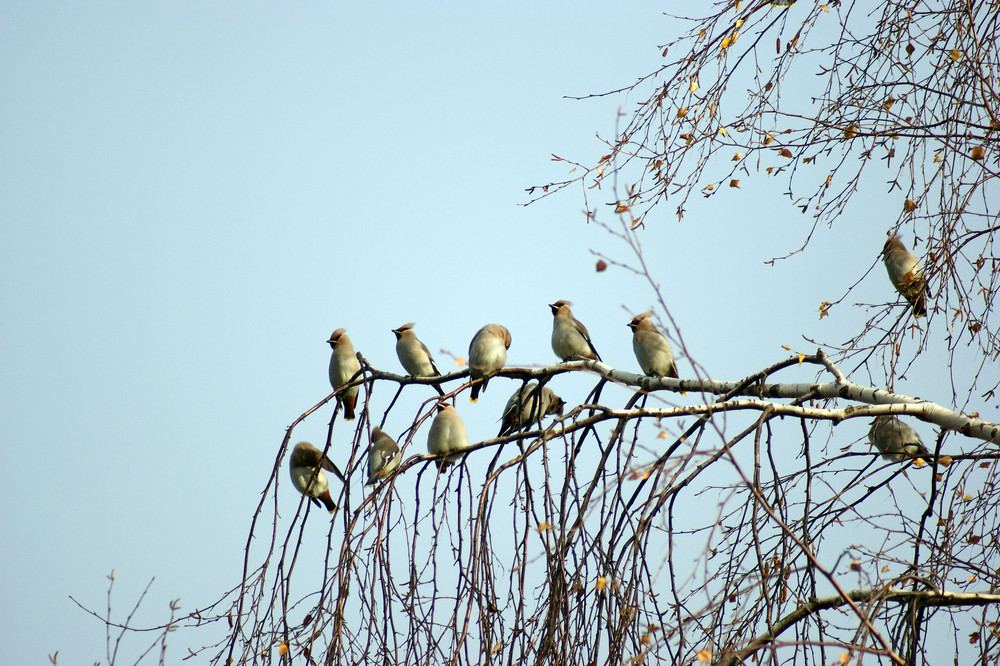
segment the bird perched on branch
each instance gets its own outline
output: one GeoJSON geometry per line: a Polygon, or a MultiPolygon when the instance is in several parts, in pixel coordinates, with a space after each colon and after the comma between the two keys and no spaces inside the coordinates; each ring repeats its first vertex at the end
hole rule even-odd
{"type": "Polygon", "coordinates": [[[635,356],[643,372],[648,376],[678,378],[678,374],[672,350],[668,340],[655,326],[651,318],[651,312],[645,312],[634,317],[627,326],[633,331],[632,343],[635,356]]]}
{"type": "Polygon", "coordinates": [[[551,339],[551,345],[554,352],[563,362],[574,359],[583,359],[602,360],[595,348],[586,327],[574,317],[570,309],[571,302],[560,300],[549,305],[553,315],[553,329],[551,339]]]}
{"type": "Polygon", "coordinates": [[[890,235],[886,241],[882,250],[883,260],[890,280],[896,289],[907,301],[912,307],[912,311],[915,318],[926,316],[926,297],[927,285],[918,258],[906,248],[896,236],[890,235]]]}
{"type": "Polygon", "coordinates": [[[366,485],[374,485],[382,477],[386,476],[399,465],[399,447],[393,439],[379,428],[375,426],[371,433],[371,443],[368,460],[368,480],[366,485]]]}
{"type": "MultiPolygon", "coordinates": [[[[328,341],[333,350],[329,367],[329,376],[331,385],[335,391],[349,383],[360,370],[360,365],[353,344],[342,327],[334,331],[328,341]]],[[[355,420],[355,408],[359,390],[359,386],[353,386],[339,395],[338,402],[344,406],[345,420],[355,420]]]]}
{"type": "Polygon", "coordinates": [[[507,352],[511,344],[511,336],[507,328],[498,324],[488,324],[477,332],[471,342],[469,350],[469,357],[470,375],[472,382],[470,398],[470,402],[477,402],[480,391],[485,392],[490,375],[504,366],[506,362],[507,352]]]}
{"type": "Polygon", "coordinates": [[[528,428],[534,424],[540,423],[542,417],[549,415],[562,415],[565,402],[547,386],[543,386],[539,392],[538,387],[538,382],[532,381],[522,386],[511,396],[506,405],[502,417],[502,422],[498,437],[514,433],[519,430],[528,428]]]}
{"type": "MultiPolygon", "coordinates": [[[[431,354],[425,344],[419,340],[413,330],[415,323],[407,323],[392,331],[395,335],[397,340],[395,349],[400,362],[408,374],[414,377],[429,377],[442,376],[431,354]]],[[[438,385],[433,386],[440,395],[444,395],[442,388],[438,385]]]]}
{"type": "Polygon", "coordinates": [[[904,461],[909,458],[928,457],[928,451],[913,428],[895,416],[878,416],[871,422],[872,426],[869,431],[869,440],[882,455],[884,459],[896,462],[904,461]]]}
{"type": "Polygon", "coordinates": [[[467,446],[468,442],[466,431],[463,422],[453,407],[442,402],[437,405],[438,413],[431,425],[428,436],[427,447],[431,454],[444,456],[438,462],[439,470],[444,471],[459,456],[447,456],[448,453],[467,446]]]}
{"type": "Polygon", "coordinates": [[[332,514],[336,511],[337,505],[333,502],[329,489],[328,481],[323,469],[331,472],[343,482],[344,477],[334,463],[318,449],[309,443],[304,441],[297,443],[291,454],[289,462],[289,471],[294,487],[301,493],[309,497],[311,501],[318,506],[322,505],[332,514]]]}

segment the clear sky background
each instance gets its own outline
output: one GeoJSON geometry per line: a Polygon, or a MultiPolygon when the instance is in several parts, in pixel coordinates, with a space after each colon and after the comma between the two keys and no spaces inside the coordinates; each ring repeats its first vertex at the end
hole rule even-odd
{"type": "MultiPolygon", "coordinates": [[[[683,27],[656,2],[616,3],[156,3],[15,1],[0,5],[0,305],[3,335],[0,429],[3,439],[0,593],[5,619],[0,628],[6,663],[42,663],[55,650],[65,665],[105,660],[104,628],[67,598],[102,610],[110,571],[116,574],[115,610],[124,613],[154,576],[143,619],[164,620],[168,601],[179,598],[184,612],[211,602],[238,582],[247,529],[287,425],[329,393],[327,337],[342,326],[374,366],[399,372],[391,329],[411,320],[446,371],[456,368],[439,349],[465,357],[472,334],[486,322],[503,322],[513,334],[510,364],[551,364],[549,302],[570,299],[608,364],[635,371],[627,322],[655,299],[645,280],[617,268],[595,273],[593,249],[630,262],[627,248],[585,217],[579,188],[524,208],[525,188],[567,177],[567,165],[550,161],[551,153],[592,163],[605,152],[595,135],[613,137],[619,106],[628,114],[646,93],[573,101],[565,98],[627,86],[662,63],[659,46],[683,27]]],[[[824,229],[805,252],[772,267],[763,262],[801,246],[812,220],[780,196],[786,187],[759,176],[705,202],[696,197],[681,223],[667,204],[649,219],[642,242],[690,354],[717,379],[738,379],[788,356],[781,344],[812,353],[803,335],[842,342],[868,317],[850,303],[896,300],[880,262],[845,303],[820,322],[819,302],[836,299],[872,266],[901,203],[877,179],[833,230],[824,229]]],[[[942,356],[932,351],[896,389],[949,404],[942,356]]],[[[511,388],[500,384],[475,406],[458,402],[472,441],[490,437],[511,388]]],[[[832,435],[838,449],[862,438],[868,423],[841,424],[832,435]]],[[[323,441],[329,413],[303,424],[295,438],[323,441]]],[[[173,637],[169,662],[180,661],[186,642],[173,637]]],[[[283,499],[292,513],[298,501],[285,484],[283,499]]]]}

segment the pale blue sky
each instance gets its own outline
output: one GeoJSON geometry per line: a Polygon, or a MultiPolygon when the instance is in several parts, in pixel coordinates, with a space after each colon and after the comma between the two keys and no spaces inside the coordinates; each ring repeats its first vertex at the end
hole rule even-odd
{"type": "MultiPolygon", "coordinates": [[[[626,86],[662,62],[659,46],[680,28],[656,3],[473,3],[63,3],[31,1],[0,5],[0,213],[3,217],[0,274],[4,337],[1,433],[5,443],[0,591],[5,619],[0,628],[7,663],[40,663],[58,649],[60,664],[104,660],[104,627],[71,604],[68,594],[100,610],[111,569],[117,571],[117,611],[125,611],[151,576],[157,578],[145,607],[151,622],[163,619],[168,599],[180,598],[184,612],[207,603],[238,582],[247,527],[287,425],[327,394],[328,335],[343,326],[373,365],[398,372],[390,329],[409,321],[446,367],[442,347],[464,357],[472,334],[485,322],[502,322],[512,331],[511,364],[551,364],[549,302],[571,299],[608,364],[634,370],[627,320],[654,302],[648,285],[623,270],[595,273],[591,248],[628,260],[625,248],[583,217],[580,192],[573,190],[526,208],[524,188],[567,177],[565,165],[550,162],[550,153],[592,162],[604,152],[594,135],[613,136],[619,105],[628,113],[644,94],[574,102],[563,98],[626,86]]],[[[800,246],[811,220],[779,197],[784,186],[758,183],[692,204],[682,223],[663,205],[643,236],[649,262],[692,354],[715,378],[736,379],[787,356],[781,345],[814,352],[802,335],[842,340],[866,315],[843,306],[820,322],[818,304],[837,297],[873,264],[899,204],[880,184],[863,193],[866,214],[844,219],[845,236],[825,232],[805,253],[771,268],[762,262],[800,246]]],[[[509,387],[500,384],[475,406],[459,402],[472,440],[493,436],[509,387]]],[[[880,264],[848,302],[894,299],[880,264]]],[[[948,403],[926,389],[944,376],[921,366],[896,388],[948,403]]],[[[328,413],[305,424],[294,439],[323,440],[328,413]]],[[[858,439],[868,425],[851,422],[837,431],[838,447],[858,439]]],[[[186,644],[179,636],[171,646],[171,664],[179,661],[186,644]]],[[[297,501],[283,486],[290,514],[297,501]]]]}

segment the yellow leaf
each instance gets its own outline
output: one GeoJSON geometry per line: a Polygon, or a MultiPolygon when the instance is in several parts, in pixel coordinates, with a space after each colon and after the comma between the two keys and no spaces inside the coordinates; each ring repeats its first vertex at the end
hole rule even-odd
{"type": "Polygon", "coordinates": [[[465,365],[467,364],[467,360],[463,357],[455,357],[454,360],[455,365],[460,367],[465,365]]]}
{"type": "Polygon", "coordinates": [[[843,134],[846,139],[854,139],[857,135],[857,126],[851,123],[843,132],[843,134]]]}
{"type": "Polygon", "coordinates": [[[800,353],[799,355],[798,353],[798,364],[801,365],[805,357],[805,355],[800,353]]]}
{"type": "Polygon", "coordinates": [[[951,465],[953,461],[953,457],[946,455],[944,455],[938,458],[938,462],[941,466],[946,467],[951,465]]]}
{"type": "Polygon", "coordinates": [[[289,648],[287,644],[283,643],[282,642],[279,646],[278,650],[280,655],[285,655],[289,652],[289,648]]]}
{"type": "Polygon", "coordinates": [[[734,154],[734,155],[731,161],[738,161],[743,158],[743,153],[738,151],[734,154]]]}
{"type": "Polygon", "coordinates": [[[972,499],[971,495],[967,494],[965,494],[963,500],[965,503],[970,502],[972,499]]]}
{"type": "Polygon", "coordinates": [[[619,202],[616,206],[614,213],[619,214],[624,213],[629,211],[630,207],[619,202]]]}
{"type": "Polygon", "coordinates": [[[779,152],[779,156],[787,158],[791,158],[792,154],[790,150],[786,148],[784,148],[779,152]]]}
{"type": "Polygon", "coordinates": [[[949,56],[952,61],[958,61],[961,57],[962,53],[958,49],[954,49],[949,52],[949,56]]]}
{"type": "Polygon", "coordinates": [[[841,653],[839,657],[839,663],[842,664],[846,664],[850,661],[850,657],[849,653],[844,652],[846,653],[841,653]]]}
{"type": "Polygon", "coordinates": [[[732,188],[738,188],[740,187],[738,179],[732,179],[728,185],[732,188]]]}
{"type": "Polygon", "coordinates": [[[597,168],[596,170],[598,175],[601,176],[603,175],[603,169],[601,168],[597,168]]]}
{"type": "Polygon", "coordinates": [[[703,189],[710,191],[714,189],[714,184],[709,184],[703,189]]]}
{"type": "Polygon", "coordinates": [[[680,107],[677,111],[677,116],[678,118],[682,118],[686,116],[688,112],[688,108],[686,107],[680,107]]]}
{"type": "Polygon", "coordinates": [[[828,5],[824,5],[819,5],[819,9],[824,12],[829,12],[829,8],[828,5]]]}
{"type": "Polygon", "coordinates": [[[690,92],[695,93],[699,87],[696,76],[692,76],[690,82],[690,92]]]}
{"type": "Polygon", "coordinates": [[[766,169],[766,173],[771,174],[773,170],[773,167],[767,167],[766,169]]]}
{"type": "Polygon", "coordinates": [[[933,159],[934,164],[935,163],[939,163],[942,161],[942,157],[939,155],[935,155],[933,159]]]}
{"type": "Polygon", "coordinates": [[[744,19],[740,18],[735,21],[734,26],[737,30],[738,29],[745,23],[744,19]]]}
{"type": "Polygon", "coordinates": [[[547,530],[551,530],[553,526],[547,522],[543,522],[538,524],[537,528],[536,528],[538,532],[542,532],[547,530]]]}
{"type": "Polygon", "coordinates": [[[767,134],[764,139],[763,143],[764,147],[768,145],[775,140],[774,136],[770,134],[767,134]]]}
{"type": "Polygon", "coordinates": [[[697,658],[699,662],[704,663],[709,662],[712,658],[712,653],[708,648],[703,649],[697,653],[697,658]]]}
{"type": "Polygon", "coordinates": [[[972,160],[978,161],[983,159],[985,155],[984,147],[980,146],[977,146],[972,149],[970,156],[972,160]]]}
{"type": "Polygon", "coordinates": [[[790,351],[791,349],[792,348],[786,345],[782,345],[781,348],[787,351],[790,351]]]}
{"type": "Polygon", "coordinates": [[[728,133],[725,127],[720,127],[718,131],[719,134],[723,136],[728,136],[728,133]]]}
{"type": "Polygon", "coordinates": [[[596,591],[603,591],[607,585],[607,581],[606,577],[602,576],[597,579],[595,587],[596,591]]]}
{"type": "Polygon", "coordinates": [[[917,204],[915,200],[911,199],[906,199],[903,206],[904,212],[914,212],[917,208],[917,204]]]}
{"type": "Polygon", "coordinates": [[[976,581],[976,576],[974,575],[970,575],[967,582],[972,583],[976,581]]]}

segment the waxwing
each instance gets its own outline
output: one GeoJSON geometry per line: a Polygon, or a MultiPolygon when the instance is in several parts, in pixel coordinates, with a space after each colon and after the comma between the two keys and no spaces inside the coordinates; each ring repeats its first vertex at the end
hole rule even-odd
{"type": "Polygon", "coordinates": [[[912,307],[912,311],[915,318],[926,316],[926,298],[927,284],[917,257],[907,249],[897,237],[890,235],[886,241],[882,250],[883,260],[890,280],[896,289],[907,301],[912,307]]]}
{"type": "Polygon", "coordinates": [[[549,415],[563,415],[564,401],[547,386],[543,386],[539,393],[538,382],[532,381],[522,386],[511,396],[506,405],[502,417],[502,422],[498,437],[504,436],[540,423],[542,417],[549,415]]]}
{"type": "MultiPolygon", "coordinates": [[[[431,425],[428,436],[427,444],[428,450],[431,454],[443,456],[457,449],[467,446],[468,442],[466,431],[463,423],[453,406],[438,402],[437,408],[438,412],[431,425]]],[[[440,470],[443,471],[460,456],[453,455],[440,458],[438,465],[440,470]]]]}
{"type": "Polygon", "coordinates": [[[554,317],[551,341],[552,348],[556,355],[563,361],[575,359],[589,359],[602,360],[592,342],[585,326],[574,317],[570,309],[571,302],[560,300],[549,305],[554,317]]]}
{"type": "Polygon", "coordinates": [[[869,440],[881,453],[883,458],[891,461],[898,462],[908,459],[928,456],[928,452],[914,429],[895,416],[877,416],[873,421],[869,433],[869,440]]]}
{"type": "Polygon", "coordinates": [[[480,391],[485,392],[490,375],[504,366],[506,362],[507,351],[511,344],[511,336],[507,328],[498,324],[488,324],[479,330],[471,341],[468,358],[472,383],[470,402],[477,402],[480,391]]]}
{"type": "Polygon", "coordinates": [[[627,326],[633,331],[632,343],[635,356],[643,372],[648,376],[678,378],[678,374],[671,346],[666,338],[655,326],[651,318],[651,311],[635,316],[627,326]]]}
{"type": "Polygon", "coordinates": [[[329,470],[343,482],[343,476],[339,470],[324,453],[308,442],[299,442],[294,448],[290,456],[289,465],[289,471],[294,487],[301,493],[308,496],[317,506],[323,505],[332,514],[338,509],[331,496],[327,478],[323,470],[329,470]]]}
{"type": "Polygon", "coordinates": [[[398,467],[400,460],[398,445],[391,437],[376,426],[371,433],[371,443],[368,460],[368,480],[366,485],[373,485],[398,467]]]}
{"type": "MultiPolygon", "coordinates": [[[[392,331],[397,338],[396,347],[396,352],[400,362],[408,374],[414,377],[434,377],[442,375],[431,354],[425,344],[419,340],[413,330],[415,323],[407,323],[392,331]]],[[[441,396],[445,394],[442,388],[438,385],[433,386],[441,396]]]]}
{"type": "MultiPolygon", "coordinates": [[[[331,385],[335,391],[350,382],[360,370],[360,365],[354,347],[344,329],[340,328],[333,332],[328,342],[333,350],[329,367],[329,376],[331,385]]],[[[355,408],[359,390],[359,386],[353,386],[339,395],[338,400],[344,407],[345,420],[355,420],[355,408]]]]}

